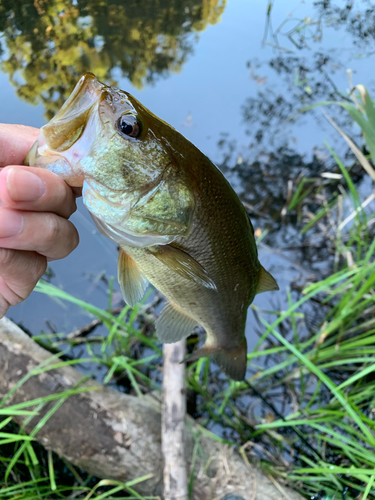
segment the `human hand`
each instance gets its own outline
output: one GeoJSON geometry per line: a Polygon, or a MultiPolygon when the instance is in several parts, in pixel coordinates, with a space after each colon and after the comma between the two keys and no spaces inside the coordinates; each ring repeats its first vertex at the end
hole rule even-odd
{"type": "Polygon", "coordinates": [[[77,231],[73,224],[67,220],[76,209],[75,195],[70,187],[56,175],[44,169],[22,166],[27,153],[39,134],[39,129],[18,125],[0,124],[0,319],[4,316],[9,307],[26,299],[46,269],[47,261],[61,259],[67,256],[77,247],[79,240],[77,231]]]}

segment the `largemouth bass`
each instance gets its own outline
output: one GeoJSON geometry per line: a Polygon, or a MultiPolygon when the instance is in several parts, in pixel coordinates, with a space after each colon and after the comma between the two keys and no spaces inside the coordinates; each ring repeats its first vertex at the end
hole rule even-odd
{"type": "Polygon", "coordinates": [[[99,82],[93,74],[83,75],[70,96],[56,116],[41,129],[41,135],[28,154],[28,165],[46,168],[62,177],[72,187],[82,187],[83,201],[100,231],[119,245],[118,278],[125,301],[132,306],[141,299],[149,281],[169,300],[156,323],[156,334],[162,342],[172,343],[189,336],[197,325],[203,326],[207,334],[205,345],[193,354],[190,360],[209,355],[232,379],[241,380],[245,376],[247,361],[247,345],[244,332],[248,308],[257,293],[278,289],[276,281],[260,264],[251,222],[238,197],[222,174],[207,157],[172,127],[154,115],[128,93],[99,82]]]}

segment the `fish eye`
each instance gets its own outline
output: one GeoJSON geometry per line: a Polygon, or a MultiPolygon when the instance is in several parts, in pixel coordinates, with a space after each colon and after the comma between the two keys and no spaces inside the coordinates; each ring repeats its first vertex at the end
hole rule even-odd
{"type": "Polygon", "coordinates": [[[141,128],[139,123],[134,115],[122,115],[117,122],[117,129],[122,136],[137,138],[141,132],[141,128]]]}

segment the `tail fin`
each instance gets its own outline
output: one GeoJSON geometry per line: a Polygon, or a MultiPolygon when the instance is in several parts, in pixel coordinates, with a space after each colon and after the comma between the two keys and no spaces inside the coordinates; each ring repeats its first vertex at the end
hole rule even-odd
{"type": "Polygon", "coordinates": [[[233,349],[224,348],[224,347],[205,345],[185,359],[183,362],[194,361],[202,357],[211,357],[228,376],[234,380],[240,381],[244,379],[246,373],[247,363],[247,345],[246,338],[243,338],[241,345],[233,349]]]}

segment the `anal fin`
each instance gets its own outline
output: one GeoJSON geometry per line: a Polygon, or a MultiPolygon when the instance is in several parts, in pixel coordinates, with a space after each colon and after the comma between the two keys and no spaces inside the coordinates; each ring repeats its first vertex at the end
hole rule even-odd
{"type": "Polygon", "coordinates": [[[228,376],[234,380],[239,381],[243,380],[246,374],[247,364],[247,342],[245,337],[239,346],[232,349],[224,348],[217,346],[204,345],[204,346],[196,351],[186,358],[183,362],[188,362],[197,360],[203,357],[211,357],[215,362],[228,376]]]}
{"type": "Polygon", "coordinates": [[[156,328],[156,334],[159,340],[164,343],[174,343],[189,336],[192,332],[194,328],[199,323],[176,308],[171,304],[167,304],[162,311],[162,312],[155,324],[156,328]]]}
{"type": "Polygon", "coordinates": [[[132,307],[140,300],[142,299],[148,284],[147,279],[143,276],[134,260],[120,247],[118,261],[118,279],[125,302],[132,307]]]}

